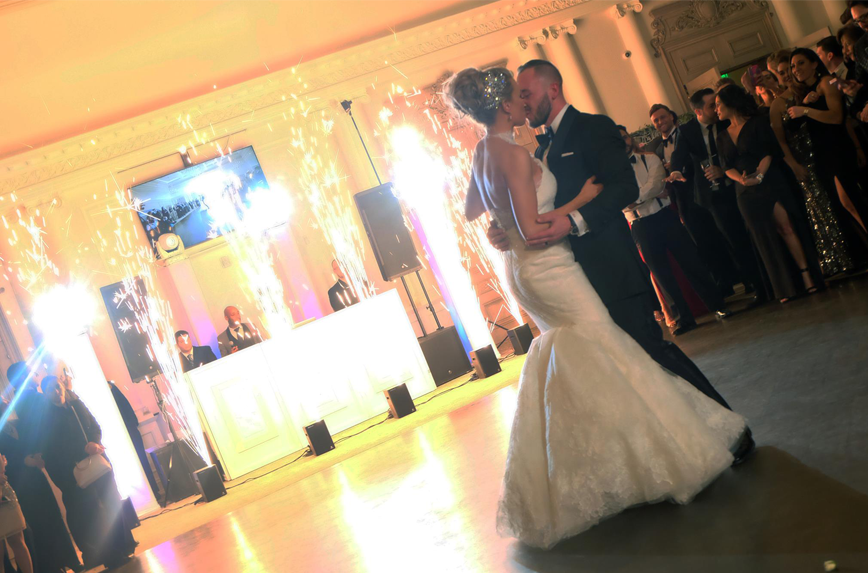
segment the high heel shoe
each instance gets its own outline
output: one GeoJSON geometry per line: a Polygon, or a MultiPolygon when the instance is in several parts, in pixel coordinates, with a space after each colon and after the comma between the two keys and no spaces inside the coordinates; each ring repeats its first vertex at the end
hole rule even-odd
{"type": "MultiPolygon", "coordinates": [[[[806,291],[808,295],[812,295],[817,293],[821,290],[816,284],[810,287],[806,287],[806,291]]],[[[801,274],[803,275],[803,282],[804,280],[804,276],[807,272],[809,280],[813,281],[812,277],[810,276],[810,272],[808,268],[799,269],[801,274]]]]}

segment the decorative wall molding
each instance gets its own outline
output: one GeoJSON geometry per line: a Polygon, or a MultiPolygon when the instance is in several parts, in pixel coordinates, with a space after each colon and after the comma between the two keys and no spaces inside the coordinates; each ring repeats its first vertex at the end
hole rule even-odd
{"type": "Polygon", "coordinates": [[[553,39],[557,39],[562,34],[574,35],[577,31],[577,27],[575,19],[570,19],[555,25],[551,26],[548,28],[553,39]]]}
{"type": "Polygon", "coordinates": [[[655,57],[661,57],[663,44],[687,33],[698,30],[705,30],[719,25],[736,13],[744,11],[768,11],[769,3],[765,0],[689,0],[685,2],[676,2],[651,11],[653,19],[651,26],[653,34],[651,45],[654,50],[655,57]]]}
{"type": "Polygon", "coordinates": [[[551,35],[548,29],[543,29],[528,35],[518,36],[517,40],[519,48],[522,50],[526,50],[533,45],[544,45],[551,35]]]}
{"type": "Polygon", "coordinates": [[[632,0],[631,1],[624,3],[617,4],[614,8],[615,14],[617,18],[623,18],[629,13],[633,12],[638,14],[642,11],[644,7],[640,0],[632,0]]]}
{"type": "MultiPolygon", "coordinates": [[[[541,19],[549,19],[560,12],[585,6],[587,13],[607,8],[611,4],[589,0],[522,0],[515,2],[506,1],[487,6],[302,64],[295,69],[286,69],[210,94],[62,142],[13,156],[0,161],[0,195],[20,190],[172,140],[192,135],[192,129],[202,129],[245,116],[260,120],[265,113],[277,114],[287,110],[294,102],[292,95],[310,95],[355,80],[361,81],[370,74],[385,71],[414,59],[541,19]]],[[[326,93],[319,98],[323,105],[338,96],[326,93]]]]}

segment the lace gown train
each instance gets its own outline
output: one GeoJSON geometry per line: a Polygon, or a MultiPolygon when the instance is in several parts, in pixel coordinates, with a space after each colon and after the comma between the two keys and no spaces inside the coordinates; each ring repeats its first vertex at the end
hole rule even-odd
{"type": "MultiPolygon", "coordinates": [[[[548,548],[565,538],[570,537],[633,505],[667,500],[685,504],[732,464],[732,452],[745,427],[744,419],[707,398],[685,381],[660,368],[629,335],[617,327],[564,241],[542,250],[526,249],[510,209],[494,209],[492,214],[509,235],[513,249],[504,254],[510,288],[542,332],[529,351],[522,373],[497,519],[498,532],[537,547],[548,548]]],[[[553,210],[557,181],[544,165],[537,191],[540,212],[553,210]]]]}

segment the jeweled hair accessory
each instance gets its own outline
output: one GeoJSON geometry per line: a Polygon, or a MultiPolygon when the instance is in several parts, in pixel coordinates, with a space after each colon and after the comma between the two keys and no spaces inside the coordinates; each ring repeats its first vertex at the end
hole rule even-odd
{"type": "Polygon", "coordinates": [[[484,73],[483,81],[485,86],[483,95],[484,107],[487,111],[494,109],[505,99],[505,95],[509,85],[510,76],[502,70],[494,69],[496,70],[489,70],[484,73]]]}

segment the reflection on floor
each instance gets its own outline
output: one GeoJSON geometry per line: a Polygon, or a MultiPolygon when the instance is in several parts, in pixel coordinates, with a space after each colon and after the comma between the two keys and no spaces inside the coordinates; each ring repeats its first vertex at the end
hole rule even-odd
{"type": "Polygon", "coordinates": [[[441,416],[140,554],[123,572],[378,572],[404,571],[675,572],[818,572],[826,560],[835,560],[841,571],[868,571],[868,307],[868,280],[862,278],[785,306],[772,304],[699,329],[678,340],[735,408],[748,416],[760,447],[752,461],[726,474],[686,507],[663,504],[630,510],[545,553],[496,536],[494,518],[517,388],[514,384],[463,408],[441,416]]]}

